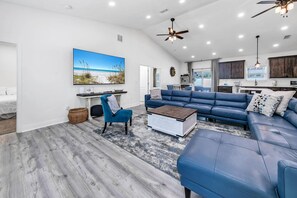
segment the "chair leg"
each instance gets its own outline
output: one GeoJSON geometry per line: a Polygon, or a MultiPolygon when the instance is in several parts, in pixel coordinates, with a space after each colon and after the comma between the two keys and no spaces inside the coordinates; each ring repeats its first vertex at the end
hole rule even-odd
{"type": "Polygon", "coordinates": [[[112,126],[112,122],[111,121],[109,126],[112,126]]]}
{"type": "Polygon", "coordinates": [[[191,196],[191,190],[185,187],[185,198],[190,198],[191,196]]]}
{"type": "Polygon", "coordinates": [[[125,122],[125,133],[127,136],[128,132],[128,122],[125,122]]]}
{"type": "Polygon", "coordinates": [[[130,119],[130,126],[132,126],[132,116],[130,119]]]}
{"type": "Polygon", "coordinates": [[[107,122],[106,121],[103,129],[102,134],[105,132],[107,126],[107,122]]]}

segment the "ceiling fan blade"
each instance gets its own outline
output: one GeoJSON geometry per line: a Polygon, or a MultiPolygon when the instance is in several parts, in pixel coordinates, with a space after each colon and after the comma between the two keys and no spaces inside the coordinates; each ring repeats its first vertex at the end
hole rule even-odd
{"type": "Polygon", "coordinates": [[[174,35],[178,38],[181,39],[183,39],[183,37],[178,35],[174,35]]]}
{"type": "Polygon", "coordinates": [[[185,31],[176,32],[176,34],[182,34],[190,32],[187,30],[183,30],[185,31]]]}
{"type": "Polygon", "coordinates": [[[277,4],[278,1],[261,1],[256,4],[277,4]]]}
{"type": "Polygon", "coordinates": [[[155,36],[169,36],[171,34],[158,34],[155,36]]]}
{"type": "Polygon", "coordinates": [[[261,12],[251,17],[252,18],[254,18],[264,13],[273,9],[277,7],[278,6],[274,6],[261,12]]]}
{"type": "Polygon", "coordinates": [[[168,37],[164,40],[166,41],[170,38],[168,37]]]}

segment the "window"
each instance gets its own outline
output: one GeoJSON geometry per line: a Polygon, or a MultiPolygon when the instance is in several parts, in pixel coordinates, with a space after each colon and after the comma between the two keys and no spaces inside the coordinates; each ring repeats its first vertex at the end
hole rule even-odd
{"type": "Polygon", "coordinates": [[[196,69],[198,70],[193,70],[193,82],[195,86],[199,86],[211,88],[211,86],[212,74],[211,69],[196,69]]]}
{"type": "Polygon", "coordinates": [[[247,80],[266,80],[267,78],[267,67],[260,67],[258,68],[252,67],[248,68],[247,69],[247,80]]]}

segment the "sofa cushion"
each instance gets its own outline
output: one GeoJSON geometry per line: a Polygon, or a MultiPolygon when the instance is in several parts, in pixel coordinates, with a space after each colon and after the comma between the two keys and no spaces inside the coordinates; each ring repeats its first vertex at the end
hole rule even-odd
{"type": "Polygon", "coordinates": [[[214,105],[215,101],[215,93],[207,92],[202,92],[194,91],[196,92],[192,92],[192,94],[190,102],[193,103],[205,104],[210,105],[214,105]]]}
{"type": "Polygon", "coordinates": [[[264,161],[265,162],[268,173],[273,184],[277,183],[278,162],[282,160],[287,160],[295,162],[297,162],[297,151],[279,146],[258,141],[260,152],[264,161]]]}
{"type": "Polygon", "coordinates": [[[162,99],[165,100],[171,100],[172,92],[172,90],[161,90],[162,99]]]}
{"type": "Polygon", "coordinates": [[[288,109],[289,109],[295,112],[296,114],[297,112],[297,99],[296,98],[292,98],[289,103],[288,105],[288,109]]]}
{"type": "Polygon", "coordinates": [[[234,107],[239,108],[246,109],[247,105],[247,95],[245,94],[241,94],[223,93],[216,93],[216,100],[215,105],[218,106],[223,106],[234,107]]]}
{"type": "Polygon", "coordinates": [[[146,101],[146,106],[153,107],[159,107],[164,105],[164,101],[166,100],[150,100],[146,101]]]}
{"type": "Polygon", "coordinates": [[[247,120],[247,113],[244,109],[231,107],[225,106],[214,106],[211,111],[211,114],[222,117],[233,118],[231,119],[247,120]]]}
{"type": "Polygon", "coordinates": [[[254,124],[250,126],[251,131],[252,129],[253,134],[256,138],[258,140],[269,143],[277,145],[284,147],[291,148],[290,144],[284,136],[282,132],[284,130],[288,130],[290,129],[277,128],[273,126],[269,125],[261,124],[254,124]]]}
{"type": "Polygon", "coordinates": [[[173,90],[172,92],[172,96],[171,100],[174,101],[186,102],[186,103],[190,102],[191,92],[192,91],[185,91],[177,90],[173,90]]]}
{"type": "Polygon", "coordinates": [[[297,113],[295,113],[295,112],[291,110],[287,110],[285,113],[283,118],[289,122],[297,128],[297,113]]]}
{"type": "Polygon", "coordinates": [[[208,130],[199,130],[192,138],[181,155],[178,160],[178,171],[181,175],[182,178],[186,178],[194,182],[210,191],[215,192],[219,196],[224,197],[267,198],[276,197],[274,189],[276,186],[276,181],[271,181],[263,159],[259,149],[257,141],[234,136],[228,134],[215,132],[208,130]]]}
{"type": "Polygon", "coordinates": [[[248,117],[248,121],[249,125],[260,124],[270,125],[271,126],[283,128],[293,130],[297,129],[296,128],[296,127],[290,123],[280,116],[276,115],[275,115],[272,117],[268,117],[264,115],[257,113],[253,112],[249,112],[248,117]]]}
{"type": "Polygon", "coordinates": [[[187,103],[186,102],[172,101],[168,101],[164,100],[163,103],[163,105],[168,105],[175,106],[184,107],[187,103]]]}
{"type": "Polygon", "coordinates": [[[196,113],[201,114],[210,114],[211,112],[212,107],[211,105],[203,104],[193,103],[189,103],[191,104],[186,104],[185,107],[196,109],[197,109],[198,112],[196,113]]]}

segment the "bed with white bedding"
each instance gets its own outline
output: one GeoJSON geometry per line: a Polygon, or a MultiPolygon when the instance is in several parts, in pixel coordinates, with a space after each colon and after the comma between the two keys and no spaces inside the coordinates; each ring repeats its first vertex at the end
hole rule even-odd
{"type": "Polygon", "coordinates": [[[15,115],[17,111],[17,106],[16,102],[17,100],[17,96],[15,95],[0,95],[0,118],[4,118],[3,119],[7,118],[7,115],[15,115]]]}

